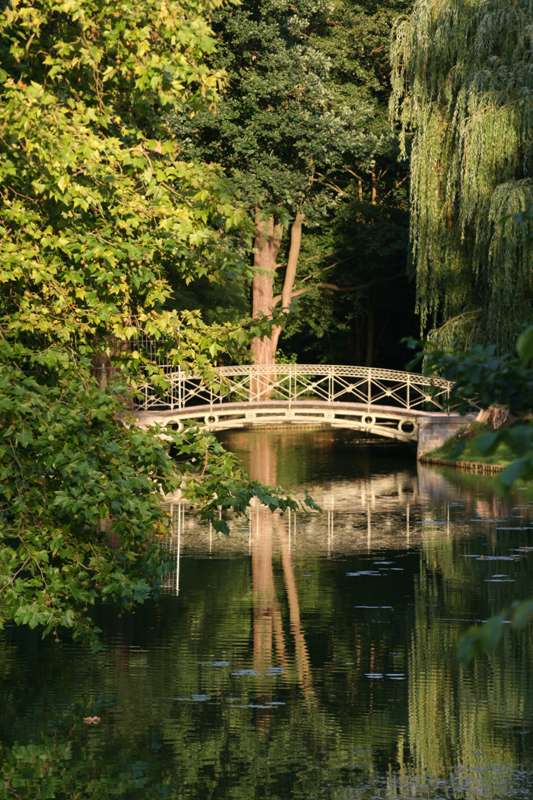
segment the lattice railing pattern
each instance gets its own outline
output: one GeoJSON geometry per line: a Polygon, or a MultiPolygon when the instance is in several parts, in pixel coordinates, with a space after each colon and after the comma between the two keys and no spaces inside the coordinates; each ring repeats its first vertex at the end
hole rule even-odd
{"type": "Polygon", "coordinates": [[[209,379],[190,374],[173,365],[165,365],[160,368],[165,377],[165,387],[156,387],[148,381],[139,387],[136,405],[141,410],[166,410],[175,411],[196,406],[206,406],[214,410],[223,403],[259,403],[271,401],[283,401],[289,404],[300,401],[315,400],[331,403],[357,403],[369,406],[377,405],[409,410],[432,411],[448,411],[451,383],[442,379],[400,371],[358,366],[281,364],[269,366],[244,365],[215,368],[209,379]]]}

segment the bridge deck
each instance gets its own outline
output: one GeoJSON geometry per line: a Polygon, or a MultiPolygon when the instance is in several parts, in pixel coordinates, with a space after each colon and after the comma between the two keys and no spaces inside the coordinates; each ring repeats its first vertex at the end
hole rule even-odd
{"type": "Polygon", "coordinates": [[[153,423],[160,420],[163,425],[166,420],[188,419],[212,413],[221,413],[228,414],[233,411],[238,412],[249,410],[287,409],[300,410],[330,410],[338,413],[343,411],[362,412],[376,416],[385,415],[403,419],[412,418],[441,418],[458,419],[462,418],[460,414],[440,411],[425,411],[418,409],[407,409],[399,407],[363,403],[313,400],[278,400],[231,402],[217,402],[194,405],[179,409],[155,409],[148,411],[136,411],[136,417],[140,423],[153,423]]]}

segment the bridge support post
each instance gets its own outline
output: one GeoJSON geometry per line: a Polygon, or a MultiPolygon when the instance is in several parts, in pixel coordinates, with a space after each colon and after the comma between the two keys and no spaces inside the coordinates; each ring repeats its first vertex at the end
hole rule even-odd
{"type": "Polygon", "coordinates": [[[418,426],[418,434],[417,457],[420,461],[432,451],[443,445],[445,441],[453,436],[472,421],[473,416],[463,416],[456,414],[447,414],[449,415],[430,416],[420,419],[418,426]]]}

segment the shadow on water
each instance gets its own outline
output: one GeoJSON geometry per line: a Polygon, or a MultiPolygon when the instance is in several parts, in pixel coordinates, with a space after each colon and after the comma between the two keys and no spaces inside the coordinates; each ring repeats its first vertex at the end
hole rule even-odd
{"type": "Polygon", "coordinates": [[[326,431],[278,431],[227,433],[225,443],[241,455],[253,479],[284,486],[299,495],[307,490],[322,505],[319,513],[272,514],[255,505],[246,519],[235,520],[228,538],[198,524],[184,505],[172,503],[174,571],[167,578],[163,595],[128,617],[103,619],[104,645],[100,653],[88,653],[80,644],[41,643],[33,636],[11,631],[4,635],[0,661],[2,703],[0,798],[184,798],[382,800],[400,799],[515,800],[533,796],[533,690],[531,671],[533,636],[505,637],[501,650],[465,669],[455,660],[456,639],[467,626],[530,591],[533,553],[533,507],[525,500],[507,506],[489,490],[455,486],[439,469],[417,467],[412,451],[326,431]],[[89,716],[99,717],[98,725],[83,722],[89,716]]]}

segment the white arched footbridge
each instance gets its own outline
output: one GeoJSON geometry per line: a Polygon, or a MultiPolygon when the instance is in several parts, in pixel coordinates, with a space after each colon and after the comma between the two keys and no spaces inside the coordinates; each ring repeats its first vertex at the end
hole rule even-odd
{"type": "Polygon", "coordinates": [[[399,371],[369,367],[326,365],[281,364],[269,366],[244,365],[214,368],[207,377],[191,374],[174,365],[159,367],[165,379],[159,387],[148,381],[139,387],[136,403],[137,422],[142,427],[160,425],[181,428],[189,421],[212,431],[273,424],[325,424],[333,427],[361,431],[406,442],[418,442],[419,456],[436,447],[467,422],[465,418],[448,411],[451,384],[443,379],[399,371]]]}

